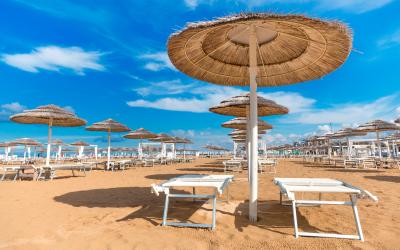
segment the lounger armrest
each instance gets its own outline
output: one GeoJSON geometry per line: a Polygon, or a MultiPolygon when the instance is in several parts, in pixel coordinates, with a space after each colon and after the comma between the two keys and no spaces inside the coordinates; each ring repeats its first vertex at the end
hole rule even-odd
{"type": "Polygon", "coordinates": [[[346,186],[351,188],[358,189],[360,191],[360,195],[359,193],[358,197],[364,199],[368,199],[366,198],[370,199],[375,202],[378,202],[378,197],[374,195],[373,195],[368,191],[354,186],[348,183],[342,181],[342,183],[346,186]]]}

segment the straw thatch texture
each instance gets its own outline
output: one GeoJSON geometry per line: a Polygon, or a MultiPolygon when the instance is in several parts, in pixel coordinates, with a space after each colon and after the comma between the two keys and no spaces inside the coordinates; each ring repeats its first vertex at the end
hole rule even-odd
{"type": "MultiPolygon", "coordinates": [[[[236,135],[246,135],[247,133],[247,131],[245,130],[235,129],[234,131],[228,134],[229,135],[231,136],[236,135]]],[[[266,131],[259,129],[258,130],[258,134],[266,134],[266,131]]]]}
{"type": "Polygon", "coordinates": [[[156,138],[149,139],[150,141],[161,142],[165,142],[172,141],[174,140],[172,136],[169,135],[164,133],[159,133],[161,134],[158,134],[156,138]]]}
{"type": "Polygon", "coordinates": [[[393,122],[397,123],[400,123],[400,117],[398,118],[393,122]]]}
{"type": "MultiPolygon", "coordinates": [[[[237,117],[221,124],[221,126],[225,128],[240,129],[247,129],[247,119],[243,117],[237,117]]],[[[258,119],[258,128],[264,130],[271,129],[273,128],[272,125],[271,125],[260,119],[258,119]]]]}
{"type": "Polygon", "coordinates": [[[257,52],[257,82],[259,86],[276,86],[296,83],[320,78],[333,71],[344,63],[350,53],[352,45],[352,35],[350,29],[342,23],[311,18],[300,15],[282,15],[262,13],[250,13],[230,16],[213,21],[188,24],[186,28],[170,37],[168,43],[168,54],[175,67],[186,74],[203,81],[224,85],[249,85],[249,51],[248,40],[251,24],[255,27],[258,45],[257,52]]]}
{"type": "Polygon", "coordinates": [[[83,141],[78,141],[73,143],[72,143],[69,145],[76,146],[89,146],[91,145],[83,141]]]}
{"type": "MultiPolygon", "coordinates": [[[[218,105],[210,108],[209,111],[219,114],[224,115],[240,117],[246,117],[247,113],[247,108],[250,104],[250,94],[244,94],[246,95],[241,95],[233,97],[223,101],[218,105]]],[[[266,99],[260,96],[257,96],[258,106],[258,116],[266,116],[275,115],[286,114],[290,111],[285,107],[280,105],[271,100],[266,99]]]]}
{"type": "Polygon", "coordinates": [[[106,120],[92,124],[91,126],[87,126],[86,129],[86,130],[91,131],[101,131],[120,132],[127,132],[131,130],[130,128],[129,128],[125,125],[111,119],[108,119],[106,120]]]}
{"type": "Polygon", "coordinates": [[[64,145],[64,142],[62,140],[58,139],[57,140],[53,140],[52,143],[52,145],[64,145]]]}
{"type": "Polygon", "coordinates": [[[35,109],[29,110],[24,110],[22,113],[16,114],[10,117],[10,120],[18,123],[29,124],[49,124],[50,120],[52,120],[52,125],[55,126],[69,127],[82,126],[87,123],[84,119],[79,118],[73,113],[67,110],[62,108],[55,105],[47,105],[45,106],[40,106],[35,109]]]}
{"type": "Polygon", "coordinates": [[[366,134],[366,133],[362,131],[358,131],[354,129],[350,128],[344,128],[340,130],[339,130],[331,135],[330,137],[333,138],[342,138],[346,137],[361,136],[365,136],[366,134]]]}
{"type": "Polygon", "coordinates": [[[387,140],[400,140],[400,133],[395,133],[390,135],[384,138],[387,140]]]}
{"type": "Polygon", "coordinates": [[[21,139],[17,139],[12,142],[19,145],[33,146],[37,146],[42,145],[41,143],[33,139],[29,138],[19,138],[21,139]]]}
{"type": "Polygon", "coordinates": [[[355,131],[364,132],[375,132],[386,131],[399,130],[400,128],[400,126],[397,125],[393,123],[388,122],[381,120],[374,120],[361,125],[356,128],[355,131]]]}
{"type": "Polygon", "coordinates": [[[124,138],[131,139],[147,139],[156,138],[159,136],[156,134],[148,131],[143,128],[140,128],[134,131],[131,131],[131,132],[123,136],[124,138]]]}
{"type": "Polygon", "coordinates": [[[229,150],[220,146],[212,145],[208,145],[204,146],[205,149],[217,151],[229,151],[229,150]]]}

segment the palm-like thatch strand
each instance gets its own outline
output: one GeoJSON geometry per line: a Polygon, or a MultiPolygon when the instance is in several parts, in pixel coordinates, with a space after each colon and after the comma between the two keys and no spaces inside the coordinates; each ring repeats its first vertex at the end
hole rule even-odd
{"type": "Polygon", "coordinates": [[[42,145],[41,143],[33,139],[29,138],[19,138],[21,139],[17,139],[12,142],[19,145],[33,146],[37,146],[42,145]]]}
{"type": "MultiPolygon", "coordinates": [[[[237,117],[221,124],[221,126],[225,128],[240,129],[247,129],[247,119],[244,117],[237,117]]],[[[258,128],[264,130],[271,129],[274,127],[261,119],[258,119],[258,128]]]]}
{"type": "Polygon", "coordinates": [[[344,128],[330,135],[330,138],[342,138],[346,137],[361,136],[365,136],[366,134],[365,132],[354,130],[356,129],[348,128],[344,128]]]}
{"type": "Polygon", "coordinates": [[[72,143],[69,145],[76,146],[89,146],[91,145],[83,141],[78,141],[73,143],[72,143]]]}
{"type": "MultiPolygon", "coordinates": [[[[245,135],[248,133],[246,132],[248,131],[244,130],[235,129],[234,131],[228,134],[228,135],[232,136],[233,135],[245,135]]],[[[266,134],[266,131],[265,131],[261,129],[259,129],[258,132],[258,134],[266,134]]]]}
{"type": "Polygon", "coordinates": [[[49,124],[50,120],[52,121],[52,126],[73,127],[78,126],[82,126],[86,124],[86,121],[78,117],[73,113],[63,108],[59,107],[55,105],[46,105],[44,106],[40,106],[34,109],[28,110],[24,110],[22,113],[16,114],[10,117],[10,121],[11,120],[18,123],[31,124],[49,124]]]}
{"type": "Polygon", "coordinates": [[[320,78],[333,71],[344,63],[350,53],[352,45],[352,34],[350,29],[343,23],[306,17],[301,15],[282,15],[262,13],[247,13],[220,18],[214,21],[188,24],[186,28],[170,37],[168,43],[168,54],[175,67],[190,76],[205,81],[223,85],[249,85],[249,50],[248,39],[251,25],[255,27],[257,39],[257,80],[258,86],[276,86],[296,83],[320,78]]]}
{"type": "MultiPolygon", "coordinates": [[[[242,117],[247,117],[247,109],[250,104],[250,94],[245,94],[230,98],[221,102],[219,105],[211,107],[209,110],[212,112],[223,115],[242,117]]],[[[271,100],[266,99],[258,95],[258,116],[266,116],[275,115],[286,114],[290,111],[286,107],[282,106],[271,100]]]]}

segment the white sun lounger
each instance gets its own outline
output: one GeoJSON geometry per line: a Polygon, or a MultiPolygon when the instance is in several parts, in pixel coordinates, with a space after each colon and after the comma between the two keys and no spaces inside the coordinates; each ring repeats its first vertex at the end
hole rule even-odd
{"type": "Polygon", "coordinates": [[[294,233],[296,238],[300,236],[313,237],[343,238],[348,239],[358,239],[364,242],[364,238],[359,218],[357,206],[357,199],[370,199],[377,202],[378,198],[367,191],[353,186],[347,183],[338,180],[321,178],[274,178],[274,183],[280,187],[281,202],[282,204],[282,195],[285,195],[291,201],[292,205],[294,228],[294,233]],[[358,235],[350,235],[327,233],[301,232],[298,231],[298,227],[296,209],[299,205],[352,205],[358,235]],[[295,194],[299,192],[304,193],[338,193],[349,194],[351,202],[341,201],[315,200],[297,200],[295,194]]]}
{"type": "MultiPolygon", "coordinates": [[[[169,226],[187,227],[210,228],[214,230],[216,226],[216,203],[217,193],[221,195],[228,186],[233,179],[233,175],[181,175],[183,176],[176,177],[158,185],[152,184],[152,192],[158,196],[160,192],[165,192],[165,206],[164,208],[162,225],[164,226],[171,225],[169,226]],[[167,217],[169,201],[169,198],[189,198],[212,199],[212,224],[185,223],[179,222],[167,222],[167,217]],[[172,194],[169,189],[178,188],[180,187],[193,187],[193,194],[172,194]],[[195,187],[206,187],[214,189],[214,194],[195,194],[195,187]]],[[[229,192],[227,195],[229,196],[229,192]]]]}

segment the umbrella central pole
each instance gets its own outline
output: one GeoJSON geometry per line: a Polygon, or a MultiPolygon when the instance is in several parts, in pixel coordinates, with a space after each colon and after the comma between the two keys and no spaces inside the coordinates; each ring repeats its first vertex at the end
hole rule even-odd
{"type": "Polygon", "coordinates": [[[52,119],[50,119],[48,129],[48,142],[47,149],[46,162],[46,166],[49,166],[50,164],[50,156],[51,148],[52,132],[52,126],[53,122],[52,119]]]}
{"type": "Polygon", "coordinates": [[[382,151],[380,139],[380,135],[379,131],[376,132],[377,140],[379,155],[380,160],[382,157],[382,151]]]}
{"type": "Polygon", "coordinates": [[[108,133],[108,144],[107,159],[107,170],[109,169],[110,165],[111,149],[111,145],[110,147],[111,141],[110,136],[111,132],[109,128],[108,133]]]}
{"type": "Polygon", "coordinates": [[[257,211],[258,189],[258,128],[257,119],[258,113],[257,109],[258,105],[257,100],[257,84],[256,80],[257,72],[257,39],[256,35],[255,26],[251,24],[250,28],[249,43],[249,59],[250,91],[250,146],[250,163],[249,170],[251,171],[250,176],[250,187],[249,210],[249,220],[253,222],[257,221],[257,211]]]}

